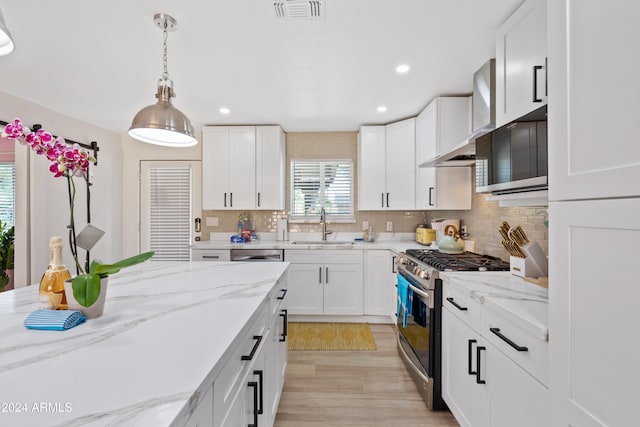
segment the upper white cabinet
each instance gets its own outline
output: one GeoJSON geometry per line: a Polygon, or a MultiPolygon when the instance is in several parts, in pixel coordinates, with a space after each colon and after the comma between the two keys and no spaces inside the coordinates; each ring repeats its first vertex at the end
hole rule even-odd
{"type": "Polygon", "coordinates": [[[204,209],[223,210],[284,209],[284,160],[285,144],[284,135],[280,126],[208,126],[203,128],[202,158],[203,194],[202,204],[204,209]]]}
{"type": "Polygon", "coordinates": [[[412,118],[384,126],[364,126],[360,128],[358,144],[358,210],[415,210],[415,119],[412,118]]]}
{"type": "MultiPolygon", "coordinates": [[[[547,37],[546,0],[528,0],[497,30],[496,45],[496,126],[500,127],[542,106],[547,103],[546,55],[547,37]]],[[[598,61],[604,66],[605,62],[600,57],[598,61]]],[[[592,61],[595,56],[590,52],[592,61]]]]}
{"type": "Polygon", "coordinates": [[[640,93],[640,80],[637,76],[638,55],[630,53],[628,43],[640,39],[640,4],[634,2],[554,1],[549,3],[549,89],[550,95],[548,127],[549,137],[549,200],[571,200],[595,198],[640,197],[640,146],[637,142],[637,125],[640,109],[636,94],[640,93]]]}
{"type": "Polygon", "coordinates": [[[419,168],[418,165],[435,157],[439,154],[448,152],[466,139],[470,132],[470,99],[466,97],[440,97],[433,100],[418,116],[415,123],[415,156],[413,163],[416,168],[416,178],[415,193],[416,209],[432,210],[437,209],[471,209],[472,183],[471,167],[437,167],[419,168]]]}

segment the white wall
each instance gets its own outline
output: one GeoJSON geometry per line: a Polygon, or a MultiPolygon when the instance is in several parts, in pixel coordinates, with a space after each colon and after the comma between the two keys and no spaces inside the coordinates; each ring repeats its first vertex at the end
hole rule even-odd
{"type": "Polygon", "coordinates": [[[122,253],[124,257],[132,256],[140,252],[139,224],[140,212],[140,162],[144,160],[201,160],[201,142],[194,147],[178,148],[173,148],[157,146],[138,141],[125,134],[122,137],[123,170],[122,193],[122,253]]]}
{"type": "MultiPolygon", "coordinates": [[[[122,203],[121,194],[123,174],[121,136],[114,133],[4,93],[0,92],[0,119],[7,121],[19,118],[28,126],[38,123],[46,130],[69,139],[85,143],[95,140],[99,143],[98,166],[92,168],[92,223],[107,232],[97,244],[90,255],[106,262],[116,261],[122,258],[122,203]]],[[[67,244],[67,226],[69,219],[69,210],[65,178],[54,178],[48,169],[50,163],[43,156],[39,156],[22,146],[16,153],[17,182],[17,197],[24,201],[25,191],[30,191],[30,219],[24,210],[17,212],[16,231],[17,236],[16,249],[16,286],[38,282],[49,261],[49,238],[54,235],[63,236],[65,262],[73,274],[73,262],[67,244]],[[20,239],[28,239],[31,243],[30,253],[20,239]],[[24,182],[29,179],[28,189],[24,187],[24,182]]],[[[86,224],[86,214],[84,192],[84,181],[78,180],[78,197],[76,201],[76,223],[78,231],[86,224]]],[[[21,209],[27,209],[27,204],[23,203],[21,209]]],[[[87,108],[91,107],[89,100],[87,108]]]]}

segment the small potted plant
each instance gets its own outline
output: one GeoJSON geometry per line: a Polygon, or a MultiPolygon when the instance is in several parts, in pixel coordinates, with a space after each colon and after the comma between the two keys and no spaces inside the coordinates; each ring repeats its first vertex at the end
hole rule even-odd
{"type": "MultiPolygon", "coordinates": [[[[90,182],[89,167],[90,163],[96,163],[95,158],[86,150],[77,144],[71,145],[67,144],[63,138],[54,138],[52,134],[42,129],[33,132],[18,119],[6,125],[2,133],[3,137],[16,140],[25,145],[29,145],[37,154],[46,156],[51,162],[49,169],[56,178],[62,177],[66,178],[69,198],[70,216],[68,231],[69,245],[73,258],[77,274],[70,284],[65,283],[65,292],[70,308],[82,310],[88,317],[96,317],[101,315],[105,297],[105,290],[108,276],[117,272],[123,268],[144,262],[153,256],[154,252],[146,252],[120,261],[112,264],[105,264],[98,260],[89,261],[89,253],[90,247],[84,247],[77,242],[80,234],[76,234],[74,214],[74,205],[76,190],[75,178],[82,178],[85,182],[87,190],[87,205],[90,199],[90,182]],[[86,250],[86,261],[83,269],[78,257],[78,246],[86,250]]],[[[87,221],[90,222],[90,205],[87,209],[88,215],[87,221]]],[[[90,243],[92,247],[97,239],[90,243]]],[[[101,230],[98,239],[103,234],[101,230]]]]}

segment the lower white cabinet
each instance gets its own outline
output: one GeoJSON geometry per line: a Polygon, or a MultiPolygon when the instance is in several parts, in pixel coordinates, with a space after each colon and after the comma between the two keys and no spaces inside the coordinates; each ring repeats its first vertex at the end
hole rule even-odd
{"type": "Polygon", "coordinates": [[[396,311],[396,292],[397,274],[395,270],[395,256],[392,251],[386,250],[365,250],[364,255],[364,315],[373,315],[394,316],[396,311]]]}
{"type": "Polygon", "coordinates": [[[462,427],[536,427],[548,425],[548,391],[546,387],[495,346],[485,337],[458,318],[445,306],[442,317],[442,367],[443,379],[442,390],[443,398],[462,427]]]}
{"type": "Polygon", "coordinates": [[[291,263],[289,269],[288,308],[291,314],[363,315],[363,258],[362,251],[352,250],[285,250],[285,260],[291,263]]]}
{"type": "Polygon", "coordinates": [[[191,261],[230,261],[230,251],[222,249],[191,249],[191,261]]]}

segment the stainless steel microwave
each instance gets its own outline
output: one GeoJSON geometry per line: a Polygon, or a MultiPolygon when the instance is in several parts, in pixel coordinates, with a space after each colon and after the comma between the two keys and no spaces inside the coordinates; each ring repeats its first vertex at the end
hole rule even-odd
{"type": "Polygon", "coordinates": [[[483,136],[476,139],[476,193],[489,193],[500,194],[544,189],[548,188],[547,171],[547,134],[546,105],[530,114],[518,120],[501,127],[483,136]]]}

